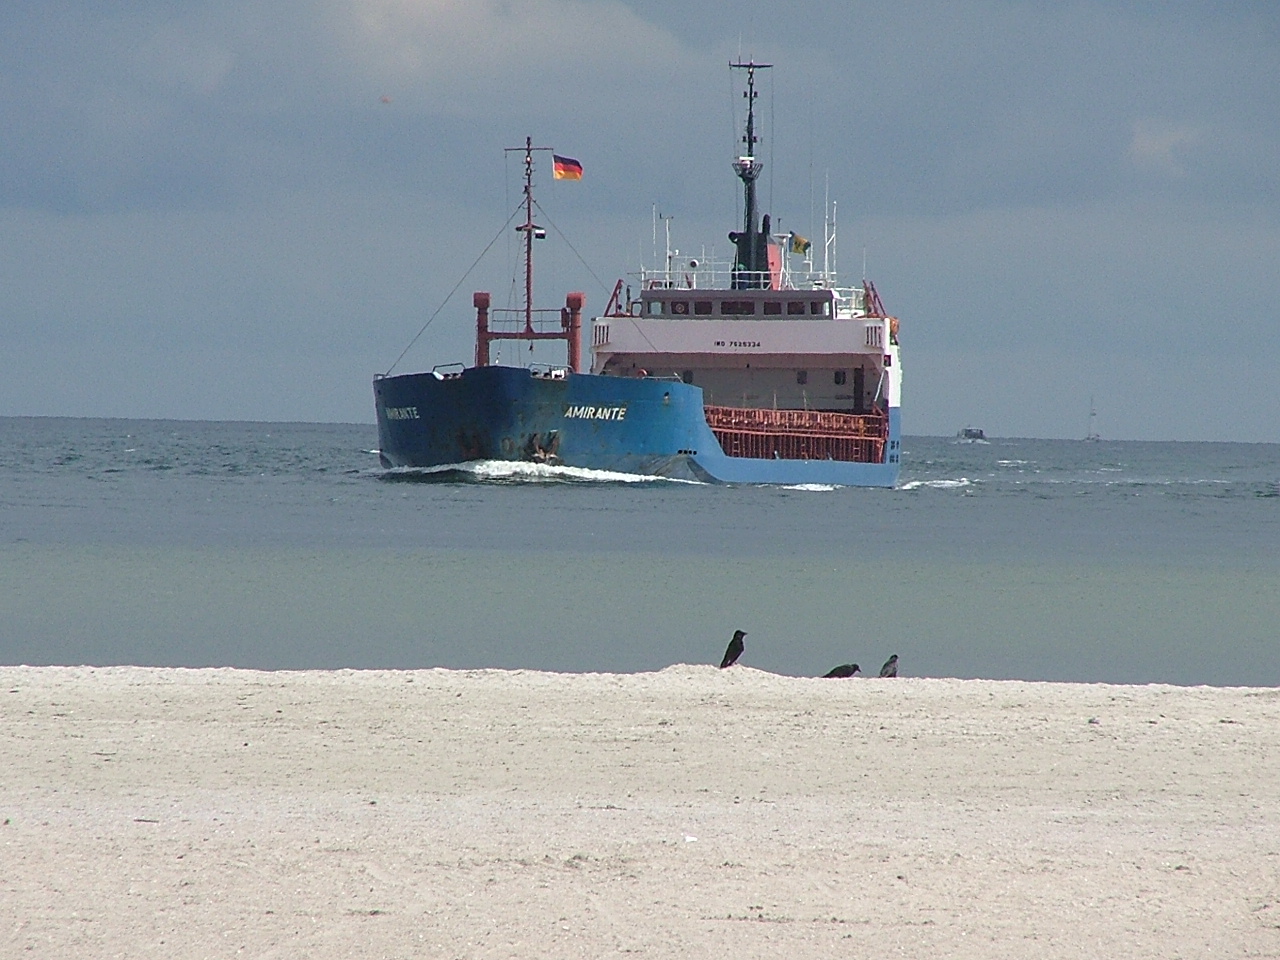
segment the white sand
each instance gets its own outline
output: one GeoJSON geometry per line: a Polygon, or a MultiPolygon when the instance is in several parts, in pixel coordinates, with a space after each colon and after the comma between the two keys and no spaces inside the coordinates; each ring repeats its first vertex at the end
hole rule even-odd
{"type": "Polygon", "coordinates": [[[566,676],[525,672],[361,672],[272,674],[225,670],[0,668],[0,958],[372,957],[993,958],[1280,957],[1280,691],[933,680],[798,680],[750,670],[679,666],[655,674],[566,676]]]}

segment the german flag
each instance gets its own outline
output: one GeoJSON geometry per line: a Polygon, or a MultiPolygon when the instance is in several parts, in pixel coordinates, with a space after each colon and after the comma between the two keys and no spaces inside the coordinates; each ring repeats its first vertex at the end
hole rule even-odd
{"type": "Polygon", "coordinates": [[[553,154],[554,174],[554,179],[561,180],[581,180],[583,173],[582,165],[577,160],[553,154]]]}

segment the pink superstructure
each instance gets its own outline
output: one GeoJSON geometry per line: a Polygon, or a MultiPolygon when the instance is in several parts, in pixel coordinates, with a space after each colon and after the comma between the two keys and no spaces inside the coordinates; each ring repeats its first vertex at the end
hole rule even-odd
{"type": "Polygon", "coordinates": [[[890,409],[900,406],[901,375],[897,319],[887,316],[873,284],[839,287],[831,262],[835,242],[833,221],[825,221],[820,268],[813,262],[811,242],[793,233],[772,235],[767,213],[757,229],[755,185],[763,165],[754,155],[754,73],[768,64],[733,64],[748,71],[746,153],[734,160],[733,169],[744,185],[746,214],[743,229],[728,235],[736,251],[732,263],[682,258],[668,246],[664,269],[641,271],[635,295],[620,280],[603,315],[593,319],[591,331],[591,373],[602,375],[675,378],[702,387],[708,422],[729,456],[830,459],[883,463],[890,409]]]}

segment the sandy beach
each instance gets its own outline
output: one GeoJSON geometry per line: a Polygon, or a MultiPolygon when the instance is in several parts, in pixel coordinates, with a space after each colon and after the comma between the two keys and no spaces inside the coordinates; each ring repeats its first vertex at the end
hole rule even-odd
{"type": "Polygon", "coordinates": [[[802,680],[736,667],[677,666],[644,675],[566,675],[515,671],[296,672],[130,668],[0,668],[0,957],[593,958],[607,956],[730,958],[928,957],[1200,958],[1280,957],[1280,690],[909,679],[802,680]]]}

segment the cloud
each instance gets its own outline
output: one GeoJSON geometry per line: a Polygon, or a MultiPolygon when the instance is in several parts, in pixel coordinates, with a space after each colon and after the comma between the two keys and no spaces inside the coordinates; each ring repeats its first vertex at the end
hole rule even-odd
{"type": "Polygon", "coordinates": [[[1134,123],[1132,137],[1126,155],[1130,162],[1141,170],[1176,178],[1186,177],[1187,171],[1179,158],[1185,149],[1196,145],[1201,139],[1201,131],[1190,125],[1180,125],[1152,119],[1139,119],[1134,123]]]}
{"type": "Polygon", "coordinates": [[[459,155],[498,155],[516,133],[531,131],[581,143],[587,126],[619,131],[608,139],[621,145],[626,129],[651,123],[669,109],[672,77],[694,78],[710,64],[688,66],[674,34],[648,23],[617,0],[282,0],[269,6],[234,0],[210,8],[157,1],[0,15],[0,121],[9,133],[0,145],[0,205],[81,214],[153,207],[218,208],[258,204],[275,193],[341,183],[395,183],[405,190],[422,190],[424,173],[459,155]],[[506,133],[495,146],[497,125],[506,133]]]}
{"type": "Polygon", "coordinates": [[[508,115],[513,112],[565,110],[595,113],[612,100],[612,109],[625,109],[647,94],[657,96],[666,75],[678,66],[680,48],[673,36],[644,21],[616,0],[375,0],[357,3],[343,1],[329,8],[330,33],[350,68],[357,74],[434,111],[473,116],[508,115]]]}
{"type": "MultiPolygon", "coordinates": [[[[598,293],[570,250],[547,243],[537,277],[548,293],[585,287],[599,304],[618,273],[652,254],[651,204],[674,217],[673,244],[723,253],[742,193],[728,166],[742,132],[741,93],[725,65],[742,55],[777,64],[761,81],[763,200],[777,222],[819,238],[825,185],[839,205],[843,267],[856,267],[866,246],[873,276],[911,337],[911,429],[955,430],[950,413],[974,381],[970,369],[938,358],[982,355],[995,341],[1059,376],[1073,404],[1102,386],[1080,374],[1104,353],[1145,360],[1181,372],[1203,361],[1205,303],[1233,324],[1223,350],[1275,363],[1280,186],[1272,159],[1280,149],[1280,48],[1275,3],[1143,5],[1094,0],[1052,6],[1019,0],[926,0],[910,7],[889,0],[697,3],[682,0],[272,0],[126,0],[116,3],[0,4],[0,262],[7,263],[5,343],[21,373],[0,385],[0,411],[367,419],[367,374],[391,361],[502,224],[519,194],[518,173],[502,151],[529,135],[585,162],[583,183],[539,186],[539,200],[604,280],[598,293]],[[154,401],[122,384],[156,384],[156,370],[207,370],[199,391],[159,388],[154,401]],[[45,378],[77,349],[82,363],[52,392],[45,378]],[[245,354],[263,365],[245,377],[245,354]],[[268,380],[297,401],[283,405],[268,380]]],[[[991,379],[990,407],[1029,412],[1019,431],[1055,430],[1033,376],[1019,385],[991,379]]],[[[421,344],[427,361],[468,356],[471,323],[452,303],[421,344]]],[[[1246,433],[1275,437],[1273,383],[1260,375],[1246,433]]],[[[1156,435],[1183,422],[1152,401],[1124,435],[1156,435]]],[[[486,262],[462,291],[503,284],[503,271],[486,262]]],[[[1159,402],[1175,412],[1186,381],[1171,373],[1159,402]]]]}

